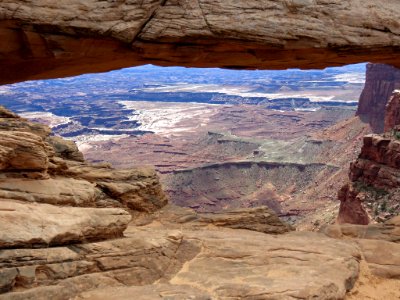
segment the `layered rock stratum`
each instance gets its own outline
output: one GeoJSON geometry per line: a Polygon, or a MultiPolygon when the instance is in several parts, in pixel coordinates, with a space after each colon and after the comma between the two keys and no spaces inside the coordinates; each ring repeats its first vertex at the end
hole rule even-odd
{"type": "Polygon", "coordinates": [[[356,114],[364,121],[370,124],[372,129],[376,133],[381,133],[389,130],[388,126],[385,126],[385,116],[387,111],[386,107],[391,97],[394,90],[400,88],[400,69],[394,67],[390,65],[380,64],[374,64],[368,63],[366,71],[366,79],[364,88],[360,96],[358,108],[356,114]]]}
{"type": "Polygon", "coordinates": [[[283,223],[268,207],[239,209],[217,213],[202,213],[168,204],[155,172],[148,168],[116,170],[105,164],[93,165],[85,162],[73,143],[49,136],[50,131],[47,127],[29,122],[4,109],[0,109],[1,134],[10,137],[10,142],[1,144],[0,249],[0,299],[250,299],[339,299],[365,293],[364,286],[369,286],[378,294],[371,299],[397,299],[400,295],[394,287],[399,286],[398,236],[399,218],[394,218],[382,225],[359,227],[352,225],[327,227],[323,232],[295,232],[291,226],[283,223]],[[381,244],[390,255],[383,258],[373,254],[381,244]]]}
{"type": "Polygon", "coordinates": [[[392,130],[397,126],[400,125],[400,90],[395,90],[389,100],[386,106],[386,111],[384,123],[384,132],[388,132],[392,130]]]}
{"type": "Polygon", "coordinates": [[[174,65],[206,67],[283,69],[292,67],[317,68],[367,61],[386,63],[400,66],[397,54],[400,46],[400,26],[397,14],[400,8],[398,1],[334,1],[317,0],[241,1],[225,0],[213,1],[207,0],[189,1],[159,0],[137,1],[96,1],[62,0],[52,3],[45,1],[7,1],[0,2],[0,33],[3,42],[0,48],[0,83],[12,82],[30,79],[59,77],[90,72],[97,72],[148,63],[163,65],[174,65]]]}
{"type": "Polygon", "coordinates": [[[350,183],[345,184],[339,192],[339,199],[341,202],[338,219],[340,223],[367,224],[372,220],[379,221],[383,221],[391,217],[399,214],[400,208],[399,200],[400,196],[399,172],[400,166],[400,141],[395,134],[390,132],[382,135],[373,134],[364,136],[363,145],[360,155],[355,161],[351,163],[349,175],[350,183]]]}

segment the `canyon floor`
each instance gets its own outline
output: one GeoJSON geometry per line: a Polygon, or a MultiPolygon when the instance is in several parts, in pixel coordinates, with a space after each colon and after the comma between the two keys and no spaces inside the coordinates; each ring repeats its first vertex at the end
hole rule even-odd
{"type": "Polygon", "coordinates": [[[172,202],[178,205],[192,208],[200,212],[212,212],[235,208],[266,205],[273,209],[285,220],[308,229],[315,228],[334,221],[338,207],[337,192],[346,180],[349,162],[356,157],[362,142],[362,136],[369,132],[369,127],[354,116],[354,109],[339,107],[327,107],[314,111],[280,111],[268,109],[260,105],[216,105],[195,103],[136,102],[123,102],[127,109],[136,111],[132,118],[143,124],[138,130],[155,132],[142,135],[125,137],[103,141],[78,141],[78,145],[83,152],[86,159],[92,162],[110,162],[115,168],[122,168],[149,165],[155,166],[160,175],[161,181],[172,202]]]}

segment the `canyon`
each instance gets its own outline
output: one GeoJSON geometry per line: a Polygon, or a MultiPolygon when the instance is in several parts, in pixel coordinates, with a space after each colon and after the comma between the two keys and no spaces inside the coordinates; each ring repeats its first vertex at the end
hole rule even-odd
{"type": "MultiPolygon", "coordinates": [[[[39,105],[25,110],[26,119],[0,106],[0,299],[275,299],[400,299],[400,269],[399,167],[398,106],[397,78],[399,37],[396,1],[352,1],[346,2],[317,0],[265,1],[156,1],[93,1],[61,0],[56,3],[45,1],[5,1],[0,4],[0,83],[11,83],[32,79],[55,78],[145,64],[222,67],[230,69],[313,68],[369,61],[367,77],[356,115],[352,104],[327,105],[300,98],[286,84],[280,92],[290,92],[288,99],[266,99],[254,105],[255,97],[219,94],[220,84],[210,98],[217,103],[173,104],[175,110],[163,118],[169,126],[174,111],[195,115],[194,123],[184,117],[153,139],[147,128],[140,128],[145,116],[136,113],[139,109],[158,110],[163,104],[136,103],[136,107],[104,100],[97,105],[80,93],[69,100],[84,112],[84,116],[76,116],[76,111],[69,111],[70,116],[61,116],[38,108],[56,109],[57,97],[38,98],[39,105]],[[141,149],[151,149],[153,158],[160,154],[159,174],[150,166],[127,165],[109,135],[117,135],[126,151],[136,143],[140,148],[129,154],[140,159],[145,156],[141,149]],[[66,135],[92,135],[99,139],[80,143],[83,154],[74,142],[52,134],[49,127],[30,120],[37,120],[66,135]],[[94,156],[85,161],[96,150],[110,156],[110,160],[122,160],[118,169],[94,156]],[[184,152],[186,145],[199,149],[192,157],[184,152]],[[109,130],[97,128],[96,119],[109,130]],[[193,204],[184,195],[197,197],[193,204]],[[196,114],[202,110],[206,111],[205,118],[196,114]],[[193,207],[179,207],[183,201],[193,207]],[[111,111],[119,118],[106,116],[111,111]],[[161,181],[169,182],[164,190],[161,181]]],[[[28,94],[10,95],[8,86],[0,91],[9,103],[24,109],[28,94]]],[[[158,86],[149,85],[127,91],[141,97],[153,97],[158,86]]],[[[165,96],[185,98],[188,92],[175,85],[176,95],[163,88],[165,96]]],[[[199,100],[210,95],[192,86],[199,100]]],[[[262,85],[250,92],[269,93],[262,85]]],[[[351,85],[350,94],[351,99],[357,85],[351,85]]]]}
{"type": "Polygon", "coordinates": [[[355,157],[363,135],[369,132],[369,126],[354,117],[357,97],[361,92],[365,75],[365,63],[341,68],[329,68],[324,70],[250,71],[235,71],[208,69],[162,68],[151,66],[112,72],[108,74],[86,75],[74,78],[22,83],[0,87],[0,103],[30,119],[51,126],[53,133],[75,141],[87,160],[96,163],[110,163],[117,168],[154,166],[160,174],[160,180],[172,202],[178,205],[193,208],[200,212],[215,212],[229,208],[245,208],[266,205],[292,224],[315,228],[335,221],[337,208],[336,193],[345,181],[348,163],[355,157]]]}
{"type": "Polygon", "coordinates": [[[4,142],[1,146],[2,177],[1,184],[0,225],[2,229],[0,237],[0,299],[97,299],[113,297],[117,299],[186,299],[277,299],[310,298],[335,299],[365,297],[395,299],[399,297],[400,260],[398,256],[400,219],[396,217],[377,225],[328,225],[320,232],[293,231],[292,227],[284,223],[267,207],[231,209],[216,213],[199,213],[189,208],[181,208],[168,203],[154,171],[150,169],[138,169],[114,170],[106,164],[90,164],[84,161],[74,143],[49,136],[50,128],[21,118],[7,110],[1,109],[1,135],[4,142]],[[375,250],[383,246],[389,255],[383,256],[375,250]]]}

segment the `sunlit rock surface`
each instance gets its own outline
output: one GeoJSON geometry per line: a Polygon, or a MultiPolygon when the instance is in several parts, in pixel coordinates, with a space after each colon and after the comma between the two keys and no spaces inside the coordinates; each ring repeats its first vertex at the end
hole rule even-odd
{"type": "Polygon", "coordinates": [[[310,1],[236,1],[230,0],[168,1],[158,0],[118,2],[63,0],[52,3],[45,1],[20,1],[2,1],[0,5],[0,32],[3,42],[0,48],[0,82],[13,82],[29,79],[59,77],[90,72],[96,72],[149,63],[203,67],[256,68],[278,69],[291,67],[316,68],[366,61],[387,63],[400,66],[397,54],[400,43],[400,28],[397,14],[400,4],[395,1],[310,1]]]}

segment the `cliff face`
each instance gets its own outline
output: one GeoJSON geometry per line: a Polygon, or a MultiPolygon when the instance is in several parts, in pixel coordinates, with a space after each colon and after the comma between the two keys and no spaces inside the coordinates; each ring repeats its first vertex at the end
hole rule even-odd
{"type": "Polygon", "coordinates": [[[19,248],[62,245],[71,243],[120,237],[131,219],[129,211],[153,212],[165,205],[167,201],[155,172],[149,169],[114,170],[107,165],[91,165],[84,162],[83,157],[73,142],[50,136],[50,129],[46,126],[29,122],[0,107],[0,225],[1,229],[0,248],[19,248]]]}
{"type": "Polygon", "coordinates": [[[358,109],[356,114],[361,117],[363,121],[370,123],[372,130],[377,133],[382,133],[384,130],[384,123],[386,106],[393,91],[396,89],[400,88],[400,70],[392,66],[381,64],[367,64],[365,87],[360,97],[359,102],[358,109]]]}
{"type": "Polygon", "coordinates": [[[163,65],[174,65],[207,67],[280,69],[293,67],[308,68],[318,68],[366,61],[386,63],[400,66],[398,51],[400,44],[400,25],[397,13],[400,9],[400,4],[396,1],[373,0],[330,1],[294,0],[264,1],[202,0],[99,1],[59,0],[56,4],[45,1],[20,0],[10,1],[0,2],[0,34],[2,41],[0,48],[0,83],[20,81],[30,79],[57,77],[103,71],[148,63],[163,65]]]}
{"type": "MultiPolygon", "coordinates": [[[[399,220],[394,219],[384,227],[383,241],[358,241],[366,247],[357,247],[354,242],[336,240],[314,232],[294,232],[282,234],[292,230],[266,207],[241,209],[219,214],[212,213],[200,214],[192,210],[166,205],[166,199],[155,173],[150,169],[114,170],[106,165],[91,165],[85,162],[74,144],[59,138],[49,137],[50,130],[45,126],[29,122],[0,107],[0,299],[52,299],[56,300],[79,299],[150,299],[163,298],[174,299],[275,298],[315,298],[342,299],[361,276],[360,265],[369,265],[375,275],[386,278],[399,276],[398,246],[396,236],[399,220]],[[384,241],[392,253],[383,260],[370,255],[384,241]]],[[[400,296],[395,287],[391,295],[380,294],[380,299],[400,296]]]]}
{"type": "Polygon", "coordinates": [[[400,125],[400,92],[399,90],[395,90],[389,100],[386,106],[385,120],[384,123],[384,131],[387,132],[391,130],[397,126],[398,125],[400,125]]]}
{"type": "Polygon", "coordinates": [[[371,218],[376,221],[384,221],[400,213],[400,140],[394,135],[390,133],[384,135],[368,135],[364,137],[364,143],[360,154],[357,160],[351,164],[349,173],[350,183],[346,184],[339,192],[339,200],[341,201],[338,219],[339,223],[368,224],[371,218]]]}

